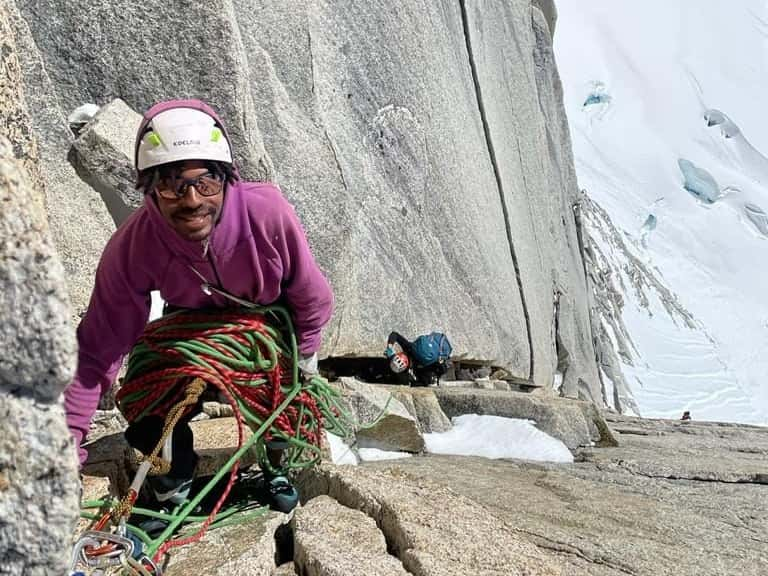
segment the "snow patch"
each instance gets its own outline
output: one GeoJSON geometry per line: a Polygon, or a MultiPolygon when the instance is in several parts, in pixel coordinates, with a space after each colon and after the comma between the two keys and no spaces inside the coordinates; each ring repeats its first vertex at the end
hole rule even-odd
{"type": "Polygon", "coordinates": [[[331,459],[334,464],[341,465],[358,465],[358,459],[351,447],[347,445],[341,437],[326,431],[325,433],[329,446],[331,455],[331,459]]]}
{"type": "Polygon", "coordinates": [[[506,458],[567,463],[573,462],[573,456],[562,442],[537,429],[532,421],[485,415],[468,414],[452,418],[453,428],[447,432],[424,434],[427,451],[436,454],[479,456],[493,459],[506,458]]]}
{"type": "Polygon", "coordinates": [[[414,455],[406,452],[394,451],[387,451],[374,448],[359,448],[358,451],[361,461],[378,461],[393,460],[412,457],[414,455]]]}

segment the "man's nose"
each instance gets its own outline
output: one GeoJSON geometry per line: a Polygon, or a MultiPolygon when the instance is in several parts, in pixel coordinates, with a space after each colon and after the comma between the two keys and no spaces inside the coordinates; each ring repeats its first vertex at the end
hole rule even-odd
{"type": "Polygon", "coordinates": [[[186,188],[183,195],[180,200],[180,204],[188,208],[195,208],[199,207],[202,203],[202,197],[199,193],[194,184],[189,184],[186,188]]]}

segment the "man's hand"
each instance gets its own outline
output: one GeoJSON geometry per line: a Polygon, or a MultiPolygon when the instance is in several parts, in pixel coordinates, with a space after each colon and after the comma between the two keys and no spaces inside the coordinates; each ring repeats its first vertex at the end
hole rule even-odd
{"type": "Polygon", "coordinates": [[[311,355],[307,356],[301,355],[298,361],[298,366],[302,374],[306,378],[310,378],[318,374],[318,357],[316,352],[311,355]]]}

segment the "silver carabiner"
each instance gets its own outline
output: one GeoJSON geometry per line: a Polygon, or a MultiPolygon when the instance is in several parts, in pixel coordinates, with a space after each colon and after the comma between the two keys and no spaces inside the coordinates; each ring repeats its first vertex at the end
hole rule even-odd
{"type": "Polygon", "coordinates": [[[154,576],[163,576],[163,572],[160,566],[157,565],[150,557],[145,554],[139,558],[139,562],[147,565],[152,569],[154,576]]]}
{"type": "Polygon", "coordinates": [[[91,568],[102,568],[115,566],[121,564],[123,555],[132,556],[134,549],[134,544],[132,540],[112,533],[97,531],[85,531],[75,545],[72,559],[71,570],[74,571],[80,562],[91,568]],[[90,557],[86,551],[86,547],[97,547],[102,546],[104,542],[116,545],[116,549],[100,555],[96,557],[90,557]]]}
{"type": "Polygon", "coordinates": [[[85,535],[81,535],[74,545],[70,565],[70,572],[77,572],[77,567],[80,563],[80,556],[81,552],[85,547],[92,546],[98,546],[100,542],[90,537],[86,537],[85,535]]]}

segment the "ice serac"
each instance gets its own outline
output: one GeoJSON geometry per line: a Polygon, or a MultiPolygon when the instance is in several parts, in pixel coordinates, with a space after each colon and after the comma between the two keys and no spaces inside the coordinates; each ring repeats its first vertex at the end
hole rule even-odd
{"type": "Polygon", "coordinates": [[[692,162],[686,159],[678,159],[678,165],[684,179],[683,188],[700,200],[708,204],[716,202],[720,196],[720,188],[711,174],[706,170],[697,166],[692,162]]]}

